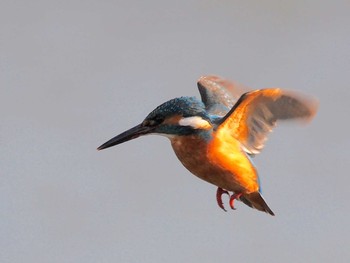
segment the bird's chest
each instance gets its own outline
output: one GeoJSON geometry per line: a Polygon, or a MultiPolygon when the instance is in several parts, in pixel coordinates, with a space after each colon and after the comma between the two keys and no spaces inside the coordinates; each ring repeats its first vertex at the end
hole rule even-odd
{"type": "Polygon", "coordinates": [[[183,164],[183,165],[193,173],[198,175],[199,171],[203,170],[208,167],[207,147],[207,143],[204,139],[198,138],[194,136],[184,136],[179,138],[175,138],[171,140],[172,146],[178,158],[183,164]]]}
{"type": "Polygon", "coordinates": [[[185,136],[178,138],[173,138],[171,141],[174,151],[178,158],[185,167],[192,173],[198,177],[206,181],[216,185],[221,185],[225,179],[227,172],[220,167],[215,164],[210,160],[208,150],[208,142],[206,139],[193,136],[185,136]]]}
{"type": "Polygon", "coordinates": [[[217,138],[210,140],[194,136],[183,136],[181,137],[176,137],[171,139],[172,146],[178,158],[189,171],[198,177],[208,182],[227,190],[240,192],[245,191],[249,192],[254,191],[258,188],[256,172],[244,153],[239,149],[239,145],[237,141],[221,140],[217,138]]]}

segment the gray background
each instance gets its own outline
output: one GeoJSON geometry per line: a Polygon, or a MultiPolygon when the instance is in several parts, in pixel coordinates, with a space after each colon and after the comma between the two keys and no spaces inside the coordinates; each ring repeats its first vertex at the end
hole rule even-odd
{"type": "Polygon", "coordinates": [[[1,0],[0,5],[0,175],[0,262],[330,262],[349,262],[350,255],[349,198],[349,142],[350,14],[350,1],[201,1],[197,0],[183,1],[31,1],[1,0]],[[254,160],[260,172],[265,198],[277,217],[272,217],[237,203],[237,210],[225,213],[216,206],[215,187],[192,176],[177,160],[166,138],[149,136],[100,152],[95,150],[101,143],[140,122],[154,107],[171,98],[184,95],[198,95],[196,81],[199,75],[218,74],[238,81],[253,88],[276,86],[299,90],[317,97],[320,101],[320,109],[313,123],[305,127],[290,124],[280,125],[271,136],[264,151],[254,160]]]}

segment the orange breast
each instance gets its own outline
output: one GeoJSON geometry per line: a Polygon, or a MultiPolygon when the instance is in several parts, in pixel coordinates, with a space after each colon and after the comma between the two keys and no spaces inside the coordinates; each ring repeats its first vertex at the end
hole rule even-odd
{"type": "Polygon", "coordinates": [[[228,133],[224,130],[220,130],[215,135],[213,139],[208,146],[208,157],[211,161],[213,165],[218,166],[225,170],[230,172],[239,186],[242,188],[244,193],[249,193],[254,192],[259,190],[258,176],[255,168],[251,162],[247,155],[243,150],[239,141],[234,138],[228,133]]]}
{"type": "Polygon", "coordinates": [[[204,139],[197,136],[179,136],[171,139],[172,146],[178,158],[189,171],[198,177],[221,188],[231,191],[248,193],[257,191],[259,187],[258,185],[256,171],[254,167],[243,151],[240,148],[239,142],[230,137],[226,138],[215,136],[209,143],[204,139]]]}

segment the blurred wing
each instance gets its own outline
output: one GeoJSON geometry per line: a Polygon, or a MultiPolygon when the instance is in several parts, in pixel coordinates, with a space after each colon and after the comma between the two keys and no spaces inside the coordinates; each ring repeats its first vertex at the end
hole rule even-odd
{"type": "Polygon", "coordinates": [[[278,120],[298,119],[308,121],[316,114],[318,104],[315,99],[305,97],[293,92],[283,90],[275,88],[254,91],[243,94],[231,110],[220,122],[217,132],[223,131],[228,132],[235,138],[240,141],[243,146],[245,151],[250,154],[258,154],[263,148],[268,135],[272,130],[278,120]]]}
{"type": "Polygon", "coordinates": [[[238,99],[241,95],[249,90],[248,88],[241,85],[237,83],[232,82],[217,76],[212,75],[208,76],[203,76],[198,80],[197,84],[203,103],[204,103],[209,114],[213,115],[222,116],[222,117],[226,115],[234,105],[238,99]]]}

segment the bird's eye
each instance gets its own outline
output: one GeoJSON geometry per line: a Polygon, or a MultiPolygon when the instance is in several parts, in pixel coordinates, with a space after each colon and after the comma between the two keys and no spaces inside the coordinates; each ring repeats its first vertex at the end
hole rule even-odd
{"type": "Polygon", "coordinates": [[[157,116],[152,120],[157,124],[159,124],[163,122],[164,120],[165,119],[161,116],[157,116]]]}
{"type": "Polygon", "coordinates": [[[158,125],[164,121],[164,120],[161,116],[157,116],[157,117],[150,119],[145,120],[143,123],[144,126],[154,126],[158,125]]]}

